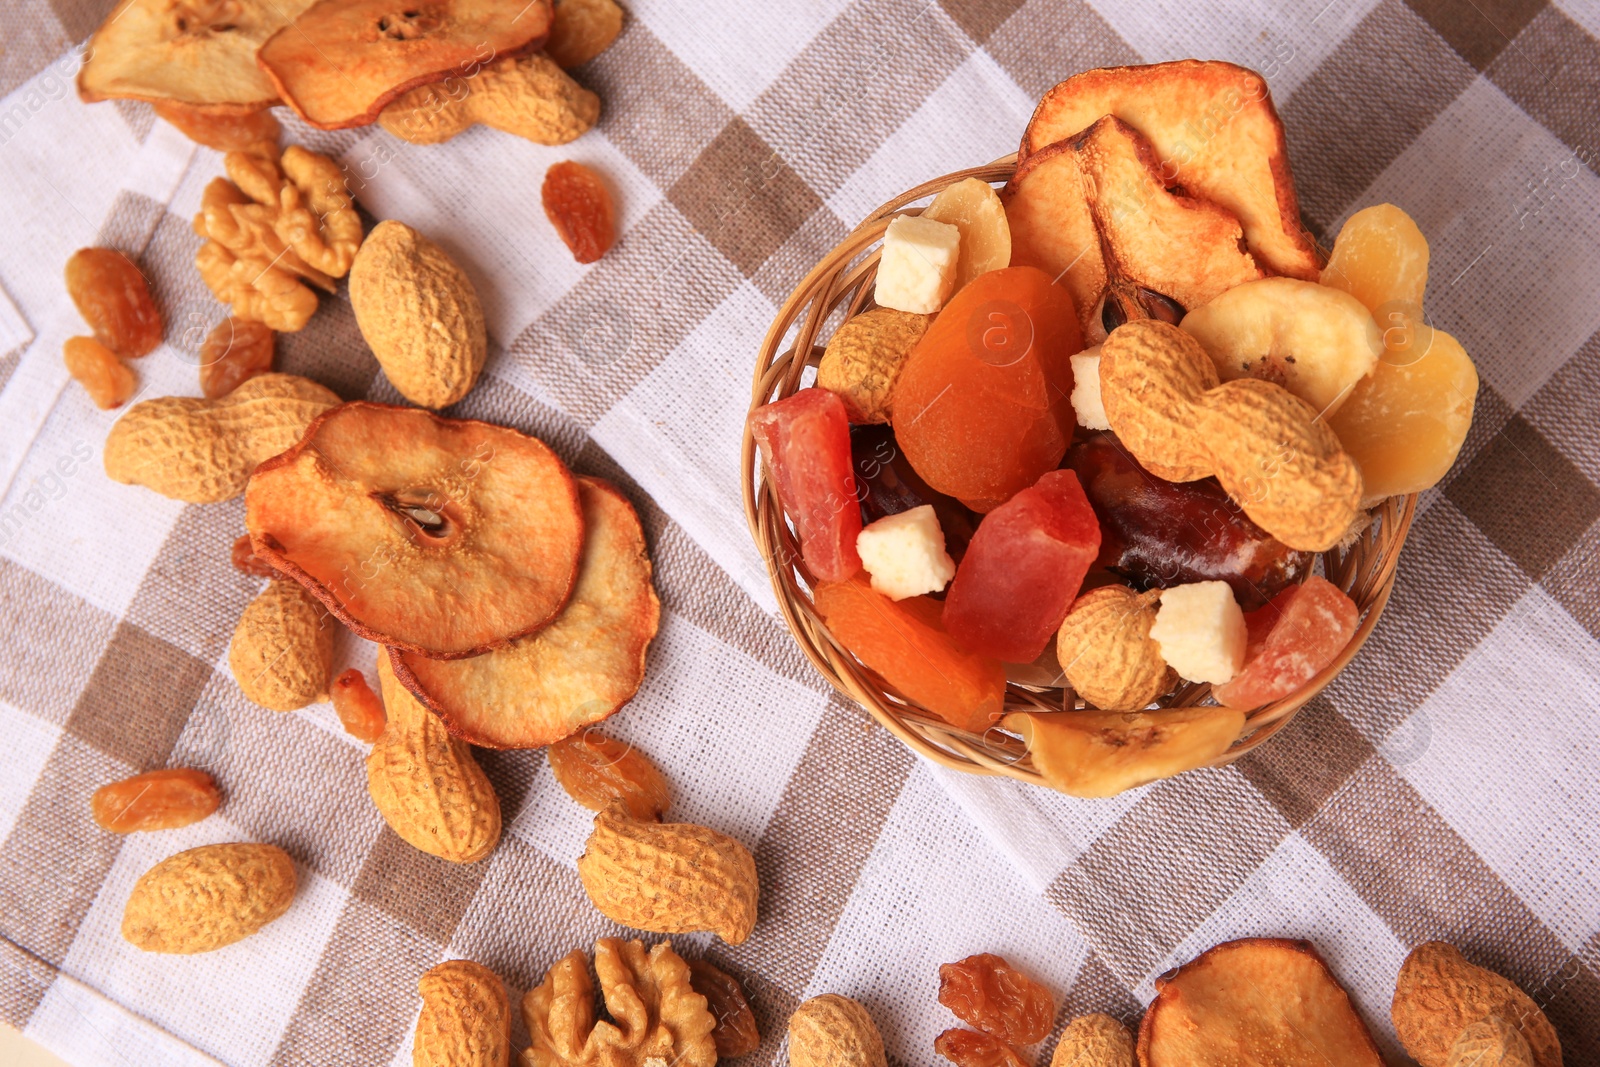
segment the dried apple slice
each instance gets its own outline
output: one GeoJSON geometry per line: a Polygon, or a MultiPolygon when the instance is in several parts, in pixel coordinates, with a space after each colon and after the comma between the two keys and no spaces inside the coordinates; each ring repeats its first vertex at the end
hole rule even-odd
{"type": "Polygon", "coordinates": [[[1097,335],[1098,305],[1108,281],[1098,233],[1083,188],[1078,158],[1071,145],[1063,142],[1044,148],[1019,165],[1001,194],[1011,234],[1011,266],[1033,266],[1045,271],[1070,292],[1085,337],[1097,335]]]}
{"type": "Polygon", "coordinates": [[[125,98],[157,102],[169,101],[244,114],[277,103],[280,95],[256,63],[256,54],[262,43],[306,9],[313,0],[121,0],[91,38],[77,80],[78,94],[86,102],[125,98]]]}
{"type": "Polygon", "coordinates": [[[478,655],[539,629],[561,612],[574,586],[583,539],[583,521],[574,480],[562,461],[543,443],[517,431],[480,422],[441,418],[423,410],[360,402],[336,407],[311,423],[297,445],[257,466],[246,491],[246,522],[256,554],[306,587],[359,636],[431,656],[450,658],[478,655]]]}
{"type": "Polygon", "coordinates": [[[1146,1012],[1139,1032],[1138,1051],[1140,1067],[1297,1067],[1314,1063],[1320,1067],[1384,1067],[1384,1063],[1364,1022],[1314,946],[1305,941],[1249,937],[1220,944],[1154,982],[1158,993],[1146,1012]]]}
{"type": "Polygon", "coordinates": [[[660,605],[651,583],[651,569],[641,525],[629,501],[613,486],[595,478],[578,478],[587,537],[577,582],[568,607],[547,628],[504,649],[471,659],[442,661],[391,648],[389,655],[397,678],[445,722],[450,731],[474,744],[496,748],[530,748],[553,743],[611,715],[633,697],[642,681],[647,647],[657,631],[660,605]]]}
{"type": "Polygon", "coordinates": [[[1315,281],[1321,266],[1313,239],[1302,227],[1282,127],[1264,79],[1253,71],[1226,62],[1187,60],[1144,66],[1113,67],[1087,71],[1059,83],[1043,96],[1030,121],[1019,151],[1019,165],[1050,145],[1074,136],[1104,115],[1115,115],[1147,136],[1161,162],[1161,176],[1168,183],[1178,182],[1188,194],[1218,204],[1240,219],[1248,249],[1273,273],[1315,281]]]}
{"type": "Polygon", "coordinates": [[[374,123],[387,104],[410,89],[451,76],[471,77],[488,62],[538,49],[548,35],[552,20],[550,0],[416,0],[412,3],[396,3],[392,0],[321,0],[262,44],[256,60],[285,102],[311,124],[324,129],[338,129],[374,123]]]}

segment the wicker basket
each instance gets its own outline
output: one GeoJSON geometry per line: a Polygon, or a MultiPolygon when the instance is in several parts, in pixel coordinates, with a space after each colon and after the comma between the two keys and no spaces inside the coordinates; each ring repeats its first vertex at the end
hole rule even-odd
{"type": "MultiPolygon", "coordinates": [[[[957,729],[908,701],[835,641],[816,613],[809,591],[811,576],[805,572],[796,540],[761,472],[755,444],[747,426],[741,451],[745,510],[752,534],[765,558],[781,610],[799,646],[818,671],[841,692],[857,702],[913,750],[945,766],[972,773],[999,775],[1043,785],[1020,740],[997,730],[981,737],[957,729]]],[[[823,327],[869,308],[881,237],[893,216],[920,212],[912,205],[967,177],[1000,184],[1011,178],[1015,155],[988,165],[946,175],[909,190],[871,214],[808,274],[781,308],[761,347],[755,370],[751,409],[792,394],[799,388],[802,372],[820,358],[823,327]]],[[[1373,630],[1391,592],[1398,555],[1414,515],[1416,496],[1385,500],[1375,511],[1374,522],[1353,546],[1321,554],[1323,575],[1350,594],[1363,615],[1356,633],[1337,659],[1295,694],[1250,713],[1242,739],[1213,764],[1223,765],[1261,744],[1278,731],[1351,660],[1373,630]]],[[[1066,704],[1070,691],[1010,684],[1007,695],[1007,710],[1061,712],[1083,707],[1081,700],[1066,704]]],[[[1190,706],[1207,701],[1210,686],[1186,683],[1160,702],[1164,708],[1190,706]]]]}

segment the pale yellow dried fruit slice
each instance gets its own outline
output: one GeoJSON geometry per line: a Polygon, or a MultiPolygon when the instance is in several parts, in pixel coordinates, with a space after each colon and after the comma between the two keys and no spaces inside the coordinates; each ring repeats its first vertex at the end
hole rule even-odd
{"type": "Polygon", "coordinates": [[[1012,713],[1003,720],[1002,727],[1023,737],[1034,765],[1050,787],[1077,797],[1106,797],[1202,766],[1225,753],[1239,736],[1245,724],[1245,713],[1223,707],[1191,707],[1122,714],[1086,711],[1044,715],[1012,713]]]}
{"type": "Polygon", "coordinates": [[[979,274],[1009,266],[1011,261],[1011,235],[1005,209],[996,191],[987,183],[975,178],[969,178],[953,184],[940,191],[922,213],[922,217],[957,226],[961,234],[955,286],[956,292],[979,274]]]}
{"type": "Polygon", "coordinates": [[[396,676],[457,735],[486,748],[527,748],[550,744],[611,715],[635,695],[644,676],[647,647],[657,631],[660,611],[641,525],[630,503],[616,488],[598,478],[577,479],[587,534],[577,581],[565,610],[545,629],[506,648],[469,659],[444,661],[390,649],[396,676]]]}

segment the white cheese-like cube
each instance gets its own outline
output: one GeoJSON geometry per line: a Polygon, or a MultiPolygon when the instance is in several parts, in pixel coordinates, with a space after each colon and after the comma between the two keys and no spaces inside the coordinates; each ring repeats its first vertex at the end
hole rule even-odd
{"type": "Polygon", "coordinates": [[[886,231],[876,279],[875,299],[880,306],[910,313],[930,314],[938,311],[954,290],[961,232],[956,226],[916,216],[900,216],[890,222],[886,231]]]}
{"type": "Polygon", "coordinates": [[[1206,581],[1173,587],[1162,592],[1156,619],[1150,630],[1150,637],[1158,643],[1163,659],[1183,678],[1192,682],[1227,683],[1241,670],[1246,652],[1247,632],[1243,614],[1228,584],[1222,581],[1206,581]]]}
{"type": "Polygon", "coordinates": [[[1109,430],[1110,426],[1102,403],[1099,371],[1100,361],[1100,346],[1096,345],[1070,357],[1071,366],[1074,377],[1074,387],[1070,398],[1076,416],[1077,424],[1081,427],[1094,430],[1109,430]]]}
{"type": "Polygon", "coordinates": [[[956,565],[946,551],[943,533],[932,505],[925,505],[884,517],[866,526],[858,536],[857,548],[874,590],[896,601],[942,590],[955,575],[956,565]]]}

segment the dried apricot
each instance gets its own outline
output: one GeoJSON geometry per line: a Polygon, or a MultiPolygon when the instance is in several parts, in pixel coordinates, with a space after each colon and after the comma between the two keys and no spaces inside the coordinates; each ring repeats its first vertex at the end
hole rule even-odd
{"type": "Polygon", "coordinates": [[[387,722],[384,706],[359,669],[351,668],[338,675],[330,685],[330,696],[333,707],[346,731],[358,740],[374,744],[383,733],[387,722]]]}
{"type": "Polygon", "coordinates": [[[951,1029],[943,1032],[935,1039],[935,1050],[939,1055],[960,1067],[1027,1067],[1026,1062],[1014,1048],[992,1035],[969,1030],[951,1029]]]}
{"type": "Polygon", "coordinates": [[[654,820],[667,810],[671,800],[670,789],[663,775],[645,755],[629,744],[589,729],[548,746],[547,755],[552,773],[571,798],[590,810],[603,810],[613,799],[621,799],[634,819],[654,820]]]}
{"type": "Polygon", "coordinates": [[[202,820],[214,812],[220,804],[220,792],[212,777],[203,771],[186,768],[172,768],[148,772],[102,786],[91,796],[91,814],[100,828],[117,833],[125,833],[176,828],[202,820]]]}
{"type": "Polygon", "coordinates": [[[544,179],[541,195],[546,214],[579,263],[594,263],[607,251],[614,241],[615,212],[609,192],[598,174],[591,169],[575,162],[564,161],[551,166],[544,179]]]}
{"type": "Polygon", "coordinates": [[[133,262],[121,252],[107,248],[83,248],[69,258],[65,271],[67,289],[76,307],[101,343],[123,357],[142,356],[155,348],[162,338],[162,321],[144,276],[133,262]]]}
{"type": "Polygon", "coordinates": [[[964,1022],[1008,1043],[1026,1045],[1041,1041],[1048,1035],[1055,1016],[1055,1002],[1048,989],[1019,971],[997,954],[983,953],[940,966],[939,1002],[964,1022]]]}
{"type": "Polygon", "coordinates": [[[246,534],[236,538],[231,548],[231,563],[238,572],[254,577],[274,578],[279,576],[277,571],[266,561],[254,553],[250,536],[246,534]]]}
{"type": "Polygon", "coordinates": [[[549,36],[544,45],[544,52],[562,68],[569,69],[587,62],[608,48],[620,32],[623,22],[623,10],[612,0],[555,0],[549,36]]]}
{"type": "Polygon", "coordinates": [[[272,371],[275,354],[275,332],[263,323],[229,316],[210,331],[200,348],[200,381],[203,393],[209,399],[220,399],[248,379],[272,371]]]}
{"type": "Polygon", "coordinates": [[[735,978],[706,960],[689,960],[690,982],[693,990],[707,999],[709,1009],[717,1022],[712,1035],[718,1059],[728,1059],[752,1053],[760,1046],[760,1037],[752,1008],[739,983],[735,978]]]}
{"type": "Polygon", "coordinates": [[[133,395],[137,382],[135,374],[114,352],[92,337],[73,337],[64,342],[63,357],[69,373],[82,384],[95,404],[102,409],[113,409],[123,404],[133,395]]]}
{"type": "Polygon", "coordinates": [[[169,100],[153,102],[155,113],[173,125],[193,141],[221,152],[247,151],[265,155],[275,155],[281,127],[268,108],[240,113],[224,110],[218,110],[169,100]]]}

